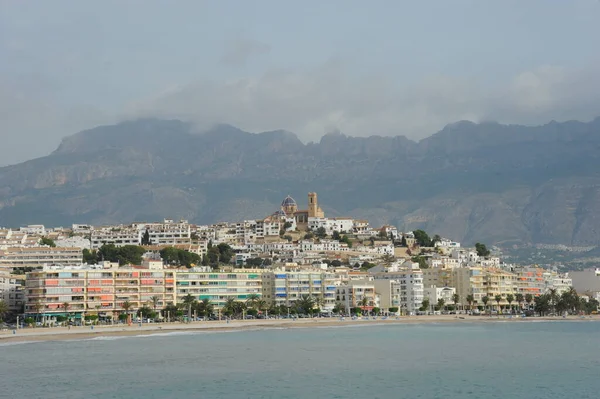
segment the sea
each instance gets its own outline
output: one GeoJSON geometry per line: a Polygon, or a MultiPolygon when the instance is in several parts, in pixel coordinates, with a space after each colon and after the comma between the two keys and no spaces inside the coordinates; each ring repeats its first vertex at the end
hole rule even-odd
{"type": "Polygon", "coordinates": [[[597,398],[600,393],[600,323],[591,321],[521,322],[505,322],[373,325],[366,321],[364,325],[315,328],[267,329],[226,332],[178,332],[132,337],[97,337],[89,339],[51,342],[0,343],[0,398],[121,398],[125,399],[180,398],[210,398],[231,399],[254,398],[381,398],[506,399],[597,398]]]}

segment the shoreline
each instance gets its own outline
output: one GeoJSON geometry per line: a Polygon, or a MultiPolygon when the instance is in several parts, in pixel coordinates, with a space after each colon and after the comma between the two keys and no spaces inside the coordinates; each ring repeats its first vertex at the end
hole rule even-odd
{"type": "Polygon", "coordinates": [[[596,315],[592,316],[544,317],[516,318],[518,317],[438,315],[440,316],[406,316],[384,320],[380,318],[365,320],[360,318],[356,320],[333,318],[299,319],[294,320],[285,319],[232,321],[228,323],[224,321],[194,322],[187,324],[183,323],[155,324],[151,323],[141,326],[135,324],[131,326],[121,325],[92,326],[65,328],[67,327],[36,328],[18,329],[15,334],[12,330],[0,331],[0,344],[73,340],[89,339],[101,337],[128,337],[171,334],[173,333],[222,332],[245,331],[263,329],[283,329],[319,327],[323,328],[336,327],[430,324],[443,323],[466,324],[498,322],[505,322],[596,321],[600,321],[600,317],[596,315]]]}

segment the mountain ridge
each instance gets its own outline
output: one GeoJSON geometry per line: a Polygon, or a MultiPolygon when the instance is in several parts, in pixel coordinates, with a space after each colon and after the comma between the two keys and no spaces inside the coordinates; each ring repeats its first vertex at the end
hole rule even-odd
{"type": "Polygon", "coordinates": [[[594,216],[600,209],[600,154],[600,117],[588,122],[555,122],[533,127],[459,121],[420,141],[414,141],[402,136],[353,137],[338,133],[327,134],[318,142],[304,143],[293,133],[281,130],[258,133],[249,133],[229,125],[222,124],[200,133],[188,122],[150,118],[88,129],[63,139],[57,149],[47,156],[0,169],[0,225],[94,223],[111,223],[179,216],[200,223],[263,217],[277,209],[282,196],[289,193],[301,198],[309,191],[317,191],[326,213],[370,218],[374,224],[393,223],[402,229],[420,228],[465,241],[553,243],[587,245],[600,243],[600,220],[594,216]]]}

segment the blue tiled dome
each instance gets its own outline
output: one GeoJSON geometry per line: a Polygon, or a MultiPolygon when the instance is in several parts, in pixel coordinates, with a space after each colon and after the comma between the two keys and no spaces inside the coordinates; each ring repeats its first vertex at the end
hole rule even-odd
{"type": "Polygon", "coordinates": [[[282,207],[293,206],[297,206],[297,204],[295,200],[290,196],[289,195],[282,201],[281,205],[282,207]]]}

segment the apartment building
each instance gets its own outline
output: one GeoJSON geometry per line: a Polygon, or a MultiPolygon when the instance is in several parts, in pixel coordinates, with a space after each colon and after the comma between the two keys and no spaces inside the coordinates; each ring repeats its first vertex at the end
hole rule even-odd
{"type": "Polygon", "coordinates": [[[401,300],[402,297],[401,292],[401,284],[399,281],[386,279],[376,279],[372,281],[376,291],[380,298],[380,304],[382,312],[387,313],[391,307],[399,309],[396,313],[404,315],[405,314],[405,304],[401,300]]]}
{"type": "Polygon", "coordinates": [[[371,274],[375,280],[396,280],[400,285],[400,296],[399,300],[401,310],[406,314],[413,314],[420,309],[424,296],[423,274],[420,269],[403,269],[405,270],[400,270],[384,272],[378,272],[371,274]]]}
{"type": "MultiPolygon", "coordinates": [[[[424,297],[429,299],[430,305],[434,306],[441,300],[443,300],[445,305],[455,305],[454,300],[454,296],[456,293],[456,288],[444,286],[444,287],[431,286],[424,289],[424,297]]],[[[461,304],[459,300],[458,304],[461,304]]]]}
{"type": "Polygon", "coordinates": [[[0,249],[15,247],[30,247],[39,246],[40,236],[30,234],[25,232],[17,231],[10,229],[0,229],[0,249]]]}
{"type": "Polygon", "coordinates": [[[135,228],[123,226],[119,226],[115,227],[107,227],[95,229],[91,232],[91,245],[92,249],[97,249],[107,244],[112,244],[118,247],[129,245],[140,245],[142,237],[142,232],[135,228]]]}
{"type": "Polygon", "coordinates": [[[486,296],[490,299],[489,303],[493,306],[498,306],[502,307],[508,305],[506,298],[507,294],[512,294],[513,296],[517,293],[516,286],[516,282],[517,276],[513,273],[500,269],[489,268],[483,269],[484,273],[483,282],[483,290],[486,296]],[[498,303],[495,299],[499,295],[502,300],[498,303]]]}
{"type": "Polygon", "coordinates": [[[231,272],[217,272],[195,271],[198,270],[194,268],[189,271],[179,271],[174,273],[175,285],[175,303],[182,303],[185,296],[191,294],[198,300],[208,299],[217,308],[222,308],[228,299],[232,298],[237,301],[246,301],[251,294],[262,296],[263,292],[261,274],[264,270],[235,269],[231,272]]]}
{"type": "Polygon", "coordinates": [[[72,317],[79,318],[91,312],[103,316],[114,316],[119,313],[123,312],[123,303],[129,302],[133,311],[145,305],[152,306],[152,297],[159,297],[157,306],[161,308],[167,304],[175,302],[174,289],[174,279],[172,271],[160,271],[144,269],[140,267],[132,268],[104,269],[96,267],[77,268],[47,268],[27,274],[25,287],[26,293],[25,314],[40,314],[45,317],[54,317],[58,315],[64,315],[68,312],[72,317]],[[64,310],[63,303],[69,303],[69,308],[64,310]]]}
{"type": "Polygon", "coordinates": [[[145,233],[147,231],[152,245],[165,246],[172,246],[182,244],[190,244],[191,240],[191,227],[187,220],[183,220],[176,222],[170,219],[166,219],[161,223],[135,223],[131,226],[140,232],[140,239],[145,233]]]}
{"type": "Polygon", "coordinates": [[[365,311],[372,311],[374,307],[380,307],[380,302],[379,297],[376,293],[375,285],[373,281],[369,280],[358,280],[356,281],[350,281],[343,285],[336,287],[336,299],[337,303],[343,306],[347,314],[351,314],[351,309],[358,307],[365,311]]]}
{"type": "Polygon", "coordinates": [[[23,291],[24,287],[24,276],[17,276],[10,274],[10,272],[6,270],[0,270],[0,300],[4,301],[8,306],[10,312],[21,312],[22,307],[24,306],[25,296],[23,291]]]}
{"type": "Polygon", "coordinates": [[[279,306],[280,305],[290,306],[304,295],[312,297],[316,300],[319,306],[322,310],[327,312],[334,309],[336,302],[336,288],[340,282],[337,274],[317,269],[301,270],[303,269],[290,270],[279,269],[262,273],[263,283],[263,298],[271,304],[279,306]]]}
{"type": "Polygon", "coordinates": [[[83,260],[82,250],[80,248],[60,247],[49,247],[41,246],[39,247],[31,247],[9,248],[0,250],[0,268],[29,267],[36,267],[46,265],[76,266],[82,264],[83,260]]]}

